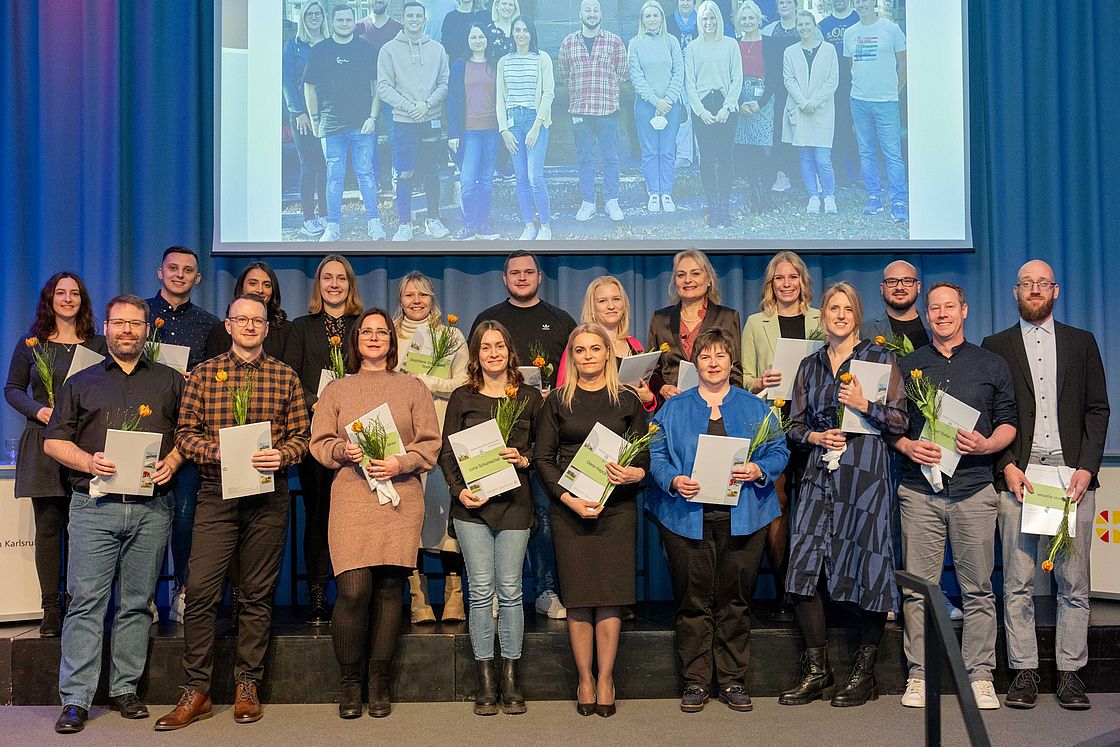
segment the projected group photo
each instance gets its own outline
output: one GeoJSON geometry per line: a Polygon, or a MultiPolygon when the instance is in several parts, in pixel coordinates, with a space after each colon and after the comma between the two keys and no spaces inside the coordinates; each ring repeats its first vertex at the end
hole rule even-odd
{"type": "Polygon", "coordinates": [[[904,242],[912,238],[910,217],[910,138],[907,99],[907,31],[905,3],[868,0],[484,0],[282,0],[281,41],[272,48],[281,61],[283,109],[275,125],[279,132],[278,202],[279,226],[265,237],[274,242],[483,241],[621,242],[826,241],[904,242]]]}

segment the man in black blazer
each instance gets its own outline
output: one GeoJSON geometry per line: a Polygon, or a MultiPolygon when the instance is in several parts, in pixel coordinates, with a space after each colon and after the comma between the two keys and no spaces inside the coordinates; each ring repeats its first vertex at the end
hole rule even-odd
{"type": "Polygon", "coordinates": [[[1034,621],[1033,576],[1051,537],[1020,532],[1024,491],[1034,493],[1034,487],[1025,474],[1031,464],[1056,466],[1067,494],[1077,503],[1074,550],[1054,561],[1054,572],[1057,583],[1057,622],[1055,655],[1059,677],[1057,696],[1060,707],[1083,711],[1091,706],[1076,672],[1088,662],[1089,560],[1098,472],[1101,463],[1110,413],[1102,359],[1093,333],[1055,322],[1051,311],[1060,291],[1051,266],[1040,260],[1031,260],[1020,269],[1014,291],[1021,318],[1017,324],[984,340],[983,346],[1005,358],[1012,372],[1020,426],[1015,438],[996,463],[996,485],[1001,491],[998,521],[1003,547],[1005,620],[1009,665],[1016,672],[1004,704],[1016,708],[1032,708],[1037,700],[1038,658],[1034,621]]]}

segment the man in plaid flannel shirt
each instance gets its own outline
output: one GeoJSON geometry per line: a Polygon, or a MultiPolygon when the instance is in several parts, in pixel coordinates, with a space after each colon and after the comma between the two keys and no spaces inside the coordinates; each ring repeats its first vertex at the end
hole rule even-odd
{"type": "Polygon", "coordinates": [[[620,88],[628,74],[626,50],[621,37],[601,28],[602,14],[599,0],[583,0],[580,6],[581,29],[565,37],[560,46],[558,60],[560,80],[567,85],[570,98],[569,111],[571,115],[579,168],[581,205],[575,217],[579,221],[587,221],[594,215],[596,195],[593,151],[597,142],[603,165],[603,194],[608,215],[612,220],[621,221],[625,216],[617,201],[620,193],[619,128],[620,88]]]}
{"type": "Polygon", "coordinates": [[[225,578],[235,554],[239,561],[240,614],[235,675],[237,686],[233,717],[242,724],[259,720],[262,715],[257,689],[263,674],[271,622],[271,603],[283,553],[289,501],[285,468],[299,463],[308,450],[310,422],[299,377],[290,367],[262,352],[268,325],[266,306],[258,296],[241,296],[232,303],[224,326],[232,339],[232,349],[199,365],[192,372],[183,395],[176,434],[177,449],[199,465],[202,480],[195,519],[184,630],[184,668],[188,679],[176,708],[156,723],[156,730],[179,729],[213,713],[210,698],[216,611],[225,578]],[[222,499],[219,429],[236,425],[228,386],[237,386],[251,373],[255,378],[246,422],[270,422],[273,447],[252,454],[253,466],[262,473],[275,473],[275,492],[226,500],[222,499]]]}

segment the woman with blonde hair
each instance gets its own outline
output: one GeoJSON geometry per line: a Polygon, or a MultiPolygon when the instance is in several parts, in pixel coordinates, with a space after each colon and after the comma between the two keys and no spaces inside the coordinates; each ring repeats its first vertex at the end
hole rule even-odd
{"type": "MultiPolygon", "coordinates": [[[[313,414],[318,401],[318,389],[323,369],[329,369],[332,349],[344,350],[350,331],[363,307],[353,267],[345,257],[333,253],[323,258],[315,271],[308,314],[292,321],[282,360],[299,375],[308,405],[313,414]]],[[[308,624],[327,625],[331,619],[327,608],[327,587],[330,577],[330,560],[327,535],[329,522],[330,488],[333,473],[309,455],[299,464],[298,471],[305,514],[303,549],[309,590],[308,624]]]]}
{"type": "MultiPolygon", "coordinates": [[[[816,333],[820,325],[820,310],[812,307],[812,281],[806,265],[797,254],[791,251],[780,251],[770,259],[764,275],[760,311],[749,316],[742,333],[742,359],[745,389],[759,395],[767,388],[780,385],[784,376],[794,376],[795,371],[782,372],[772,368],[777,337],[805,339],[816,333]]],[[[767,545],[768,559],[775,578],[775,587],[779,602],[778,620],[792,620],[792,608],[783,598],[784,574],[788,560],[789,508],[793,484],[803,463],[803,456],[792,447],[789,467],[776,481],[775,485],[782,511],[771,525],[767,545]]],[[[788,415],[788,402],[784,407],[788,415]]]]}
{"type": "Polygon", "coordinates": [[[487,54],[495,61],[515,50],[512,35],[513,22],[521,15],[519,0],[493,0],[490,13],[490,20],[485,29],[488,40],[487,54]]]}
{"type": "Polygon", "coordinates": [[[722,305],[718,277],[708,258],[699,249],[691,248],[678,253],[674,257],[668,292],[671,305],[655,311],[649,323],[649,350],[665,350],[651,378],[650,387],[663,401],[681,392],[677,385],[681,361],[691,361],[693,345],[700,333],[716,326],[729,332],[733,340],[731,382],[735,386],[742,386],[743,378],[738,345],[740,320],[738,311],[722,305]]]}
{"type": "MultiPolygon", "coordinates": [[[[458,328],[447,323],[438,304],[431,280],[420,272],[413,271],[406,274],[398,283],[398,307],[392,321],[402,349],[396,370],[410,374],[421,381],[431,394],[441,432],[451,393],[467,381],[468,352],[464,336],[458,328]],[[450,333],[454,352],[428,369],[427,362],[409,358],[409,354],[430,354],[431,331],[434,327],[437,336],[446,330],[450,333]]],[[[450,497],[447,483],[441,470],[434,469],[423,475],[425,509],[421,545],[416,567],[409,576],[410,614],[412,624],[434,623],[437,619],[430,605],[426,578],[423,574],[423,551],[438,552],[445,575],[442,621],[457,622],[467,619],[462,594],[463,559],[457,542],[448,535],[450,497]]]]}
{"type": "Polygon", "coordinates": [[[646,414],[635,392],[619,383],[611,335],[599,324],[580,324],[568,338],[565,385],[546,399],[537,423],[533,463],[553,500],[550,516],[562,599],[567,611],[568,634],[578,673],[577,711],[582,715],[612,716],[615,711],[614,666],[620,636],[622,607],[635,603],[635,580],[638,485],[645,477],[649,462],[647,453],[640,454],[629,467],[609,462],[606,475],[614,489],[606,503],[588,501],[573,495],[559,485],[559,480],[597,422],[620,436],[647,432],[646,414]],[[597,681],[593,671],[593,661],[598,663],[597,681]]]}
{"type": "Polygon", "coordinates": [[[303,216],[302,234],[308,238],[321,236],[326,228],[326,166],[321,140],[315,135],[304,97],[304,75],[312,46],[325,39],[329,32],[322,3],[313,1],[304,6],[300,15],[296,35],[286,41],[282,51],[282,90],[290,121],[290,126],[299,161],[299,187],[303,216]]]}

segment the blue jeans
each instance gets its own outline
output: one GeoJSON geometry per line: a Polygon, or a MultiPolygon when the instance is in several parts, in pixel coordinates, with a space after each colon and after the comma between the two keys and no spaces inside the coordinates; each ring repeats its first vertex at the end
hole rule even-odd
{"type": "Polygon", "coordinates": [[[184,587],[188,580],[189,557],[191,552],[193,528],[200,482],[200,478],[197,465],[190,461],[185,461],[176,474],[173,487],[174,499],[174,517],[171,532],[171,546],[173,571],[177,585],[184,587]]]}
{"type": "Polygon", "coordinates": [[[483,131],[466,131],[462,134],[460,148],[462,162],[460,168],[461,198],[464,227],[475,230],[480,229],[489,222],[492,203],[493,176],[500,139],[497,129],[483,131]]]}
{"type": "Polygon", "coordinates": [[[305,221],[315,219],[317,205],[319,213],[325,217],[326,205],[326,170],[322,146],[318,138],[311,134],[300,134],[295,123],[295,117],[291,117],[291,126],[293,139],[299,158],[299,187],[303,218],[305,221]]]}
{"type": "Polygon", "coordinates": [[[499,604],[498,633],[503,658],[513,660],[521,658],[524,633],[524,616],[522,570],[530,533],[528,529],[495,531],[485,524],[454,519],[454,527],[462,552],[467,574],[469,601],[469,630],[475,659],[482,661],[494,659],[494,634],[495,626],[492,613],[492,601],[496,592],[499,604]]]}
{"type": "Polygon", "coordinates": [[[602,162],[603,172],[603,192],[604,200],[618,199],[620,191],[619,126],[618,113],[603,116],[581,115],[573,115],[573,127],[577,156],[580,184],[581,199],[586,202],[596,202],[594,150],[597,144],[602,162]]]}
{"type": "Polygon", "coordinates": [[[531,223],[536,213],[542,225],[550,224],[550,196],[544,178],[544,164],[547,152],[549,137],[549,127],[540,127],[537,141],[531,149],[526,146],[525,138],[536,119],[536,110],[523,107],[514,107],[507,110],[507,118],[513,121],[510,130],[517,143],[518,152],[511,155],[516,181],[516,188],[520,211],[523,223],[531,223]]]}
{"type": "Polygon", "coordinates": [[[852,98],[851,107],[865,188],[869,197],[879,197],[882,193],[877,156],[876,145],[881,149],[887,168],[889,198],[891,203],[908,203],[908,192],[905,167],[901,152],[901,126],[898,102],[869,102],[852,98]]]}
{"type": "Polygon", "coordinates": [[[530,484],[537,524],[536,528],[529,539],[528,556],[534,579],[534,593],[538,595],[545,591],[556,591],[556,565],[554,548],[552,539],[550,518],[551,498],[536,472],[532,471],[530,475],[530,484]]]}
{"type": "Polygon", "coordinates": [[[637,97],[634,107],[634,114],[638,140],[642,155],[642,170],[649,194],[671,194],[676,174],[676,140],[681,121],[681,107],[679,102],[675,103],[671,111],[665,115],[669,124],[659,132],[650,125],[650,120],[656,113],[654,106],[637,97]]]}
{"type": "Polygon", "coordinates": [[[341,210],[347,151],[351,156],[353,168],[363,201],[367,220],[379,218],[376,186],[378,166],[375,156],[375,134],[362,135],[359,128],[347,132],[328,135],[323,138],[327,175],[327,222],[337,224],[341,222],[341,210]]]}
{"type": "Polygon", "coordinates": [[[100,679],[105,619],[115,580],[118,590],[118,605],[111,631],[110,697],[136,692],[147,659],[149,631],[152,623],[149,602],[158,579],[173,511],[172,496],[158,496],[141,503],[118,503],[75,492],[71,498],[68,528],[69,542],[67,589],[71,599],[63,625],[59,674],[59,692],[62,703],[89,709],[100,679]]]}
{"type": "Polygon", "coordinates": [[[803,182],[810,197],[819,194],[817,190],[818,180],[824,196],[835,196],[836,182],[831,157],[831,148],[810,146],[801,146],[800,151],[800,163],[803,182]]]}
{"type": "Polygon", "coordinates": [[[398,217],[401,224],[409,224],[412,220],[411,202],[414,182],[418,177],[422,179],[426,197],[427,217],[431,219],[439,219],[439,208],[440,188],[438,167],[440,158],[446,159],[439,149],[440,129],[432,127],[432,122],[394,122],[391,138],[393,165],[397,172],[397,181],[395,198],[398,217]]]}

